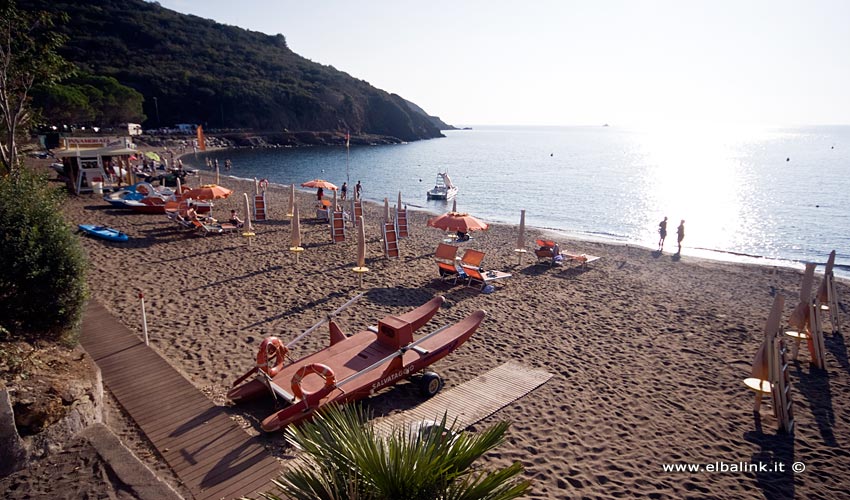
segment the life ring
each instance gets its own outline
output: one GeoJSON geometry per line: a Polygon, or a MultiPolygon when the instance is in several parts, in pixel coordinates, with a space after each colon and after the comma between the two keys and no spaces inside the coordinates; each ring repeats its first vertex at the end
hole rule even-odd
{"type": "Polygon", "coordinates": [[[264,191],[268,188],[269,182],[267,179],[264,178],[259,181],[259,188],[264,191]]]}
{"type": "Polygon", "coordinates": [[[281,340],[273,336],[267,338],[262,341],[257,357],[257,368],[262,371],[273,377],[280,372],[284,365],[285,357],[288,352],[288,348],[283,344],[281,340]],[[273,367],[270,362],[273,358],[275,358],[273,367]]]}
{"type": "Polygon", "coordinates": [[[299,369],[291,379],[291,388],[294,395],[300,399],[305,400],[314,393],[306,393],[302,390],[301,383],[303,378],[308,375],[314,373],[323,377],[325,382],[323,390],[327,390],[334,387],[336,381],[335,374],[331,368],[321,363],[312,363],[299,369]]]}

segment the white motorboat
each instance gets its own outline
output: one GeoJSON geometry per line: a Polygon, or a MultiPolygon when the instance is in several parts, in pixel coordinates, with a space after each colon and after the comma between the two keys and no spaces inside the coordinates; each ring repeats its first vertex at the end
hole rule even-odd
{"type": "Polygon", "coordinates": [[[427,192],[427,199],[431,199],[446,200],[454,198],[457,194],[458,188],[452,184],[447,172],[443,173],[438,173],[436,178],[435,187],[427,192]]]}

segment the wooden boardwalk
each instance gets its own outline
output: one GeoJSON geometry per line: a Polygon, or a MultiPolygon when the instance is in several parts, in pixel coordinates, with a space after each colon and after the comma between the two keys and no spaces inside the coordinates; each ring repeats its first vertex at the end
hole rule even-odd
{"type": "Polygon", "coordinates": [[[507,362],[477,377],[446,391],[442,391],[432,398],[410,410],[383,418],[375,422],[375,429],[379,434],[389,435],[394,429],[426,420],[440,420],[446,412],[448,425],[454,422],[458,429],[463,429],[483,419],[530,392],[550,379],[553,375],[545,371],[528,368],[512,362],[507,362]]]}
{"type": "Polygon", "coordinates": [[[250,436],[228,417],[221,407],[214,404],[131,331],[120,323],[99,303],[93,300],[89,303],[83,319],[81,343],[101,369],[105,384],[162,455],[176,474],[198,500],[256,496],[258,492],[273,489],[270,480],[279,474],[280,465],[256,439],[250,436]]]}

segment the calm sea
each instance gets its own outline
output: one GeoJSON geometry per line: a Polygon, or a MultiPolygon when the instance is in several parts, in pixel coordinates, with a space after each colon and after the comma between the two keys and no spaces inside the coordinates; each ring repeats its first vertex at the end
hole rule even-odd
{"type": "Polygon", "coordinates": [[[451,202],[426,200],[426,191],[433,186],[437,172],[447,170],[458,188],[458,209],[492,222],[519,223],[520,209],[526,209],[526,225],[564,232],[572,237],[656,247],[658,222],[665,216],[669,217],[666,250],[675,251],[676,229],[681,219],[687,220],[683,254],[717,259],[796,267],[807,261],[823,263],[831,250],[837,250],[837,275],[850,278],[850,125],[785,129],[740,129],[736,128],[643,130],[609,127],[483,127],[461,131],[448,131],[445,138],[399,145],[352,147],[347,155],[345,147],[235,150],[204,153],[187,157],[189,165],[201,167],[206,156],[234,162],[229,175],[246,178],[267,178],[271,183],[291,184],[322,177],[340,186],[349,178],[349,187],[361,180],[364,198],[380,202],[386,197],[394,204],[400,190],[405,204],[437,213],[446,212],[451,202]]]}

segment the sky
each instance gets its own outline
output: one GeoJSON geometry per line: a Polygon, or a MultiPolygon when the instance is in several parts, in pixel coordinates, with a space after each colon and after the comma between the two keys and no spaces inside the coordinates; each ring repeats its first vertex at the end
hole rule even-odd
{"type": "Polygon", "coordinates": [[[549,1],[409,0],[322,1],[258,0],[158,0],[165,8],[272,35],[283,33],[291,50],[315,62],[332,66],[388,92],[399,94],[452,125],[643,125],[696,124],[785,125],[850,124],[850,1],[840,0],[553,0],[549,1]]]}

